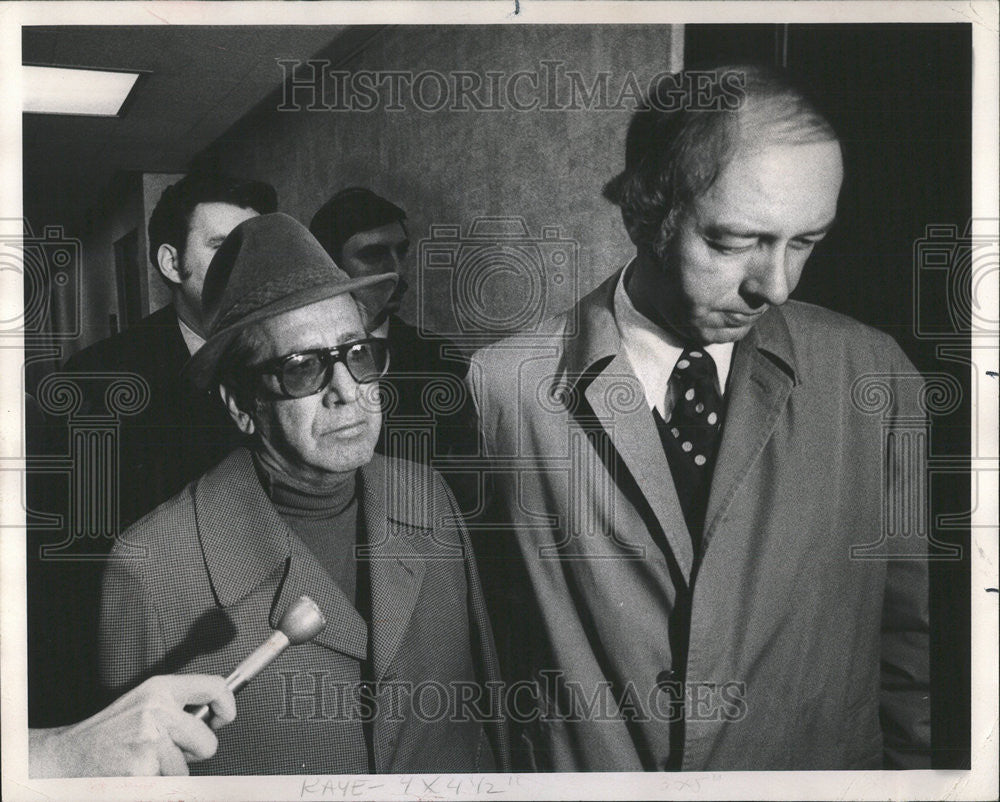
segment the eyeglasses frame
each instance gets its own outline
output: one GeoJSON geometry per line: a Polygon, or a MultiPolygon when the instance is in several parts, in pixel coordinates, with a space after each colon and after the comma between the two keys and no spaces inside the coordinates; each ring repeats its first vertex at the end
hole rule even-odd
{"type": "Polygon", "coordinates": [[[332,379],[332,372],[338,362],[343,364],[353,380],[359,384],[373,384],[386,375],[390,362],[390,354],[387,337],[368,337],[343,343],[333,347],[307,349],[272,358],[246,368],[245,375],[253,382],[258,383],[266,375],[274,375],[282,394],[275,393],[271,388],[267,388],[268,392],[280,398],[292,399],[309,397],[323,391],[329,384],[332,379]],[[280,372],[283,365],[293,358],[314,354],[326,355],[333,359],[326,368],[329,374],[315,391],[302,395],[294,395],[288,392],[280,372]],[[357,379],[347,362],[346,355],[353,346],[382,342],[386,353],[385,364],[380,374],[375,379],[366,380],[357,379]]]}

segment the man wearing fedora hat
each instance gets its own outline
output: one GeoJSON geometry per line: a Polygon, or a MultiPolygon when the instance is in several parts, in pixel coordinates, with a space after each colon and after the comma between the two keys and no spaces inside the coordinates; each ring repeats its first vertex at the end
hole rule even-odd
{"type": "Polygon", "coordinates": [[[152,674],[173,671],[226,674],[267,637],[289,604],[305,593],[317,602],[328,623],[312,642],[288,649],[237,696],[237,720],[220,732],[218,753],[191,769],[204,774],[318,774],[487,771],[506,767],[506,738],[484,690],[498,679],[493,643],[468,540],[451,493],[431,468],[373,455],[381,420],[377,383],[389,365],[384,341],[369,336],[366,323],[390,297],[396,278],[391,274],[348,278],[306,229],[287,215],[269,214],[243,222],[227,237],[208,267],[202,301],[210,326],[206,343],[190,360],[185,371],[199,387],[217,386],[232,418],[250,441],[126,532],[114,549],[104,582],[101,634],[101,680],[111,693],[120,694],[152,674]]]}

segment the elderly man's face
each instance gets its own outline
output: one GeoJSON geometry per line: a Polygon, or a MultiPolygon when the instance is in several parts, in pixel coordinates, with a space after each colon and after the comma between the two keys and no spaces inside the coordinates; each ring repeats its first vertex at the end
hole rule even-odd
{"type": "Polygon", "coordinates": [[[662,260],[641,283],[658,316],[686,339],[704,344],[736,341],[745,336],[768,307],[782,305],[796,286],[812,249],[833,224],[843,173],[840,147],[835,141],[803,144],[775,143],[741,149],[707,193],[697,200],[681,220],[662,260]]]}
{"type": "MultiPolygon", "coordinates": [[[[321,483],[332,474],[355,469],[371,461],[381,424],[381,412],[377,397],[377,383],[360,385],[353,379],[343,363],[336,363],[330,384],[316,394],[300,398],[259,398],[250,414],[261,446],[268,456],[292,477],[314,484],[321,483]]],[[[261,326],[264,346],[256,355],[256,363],[310,349],[330,347],[367,337],[356,303],[351,295],[336,296],[268,319],[261,326]]]]}

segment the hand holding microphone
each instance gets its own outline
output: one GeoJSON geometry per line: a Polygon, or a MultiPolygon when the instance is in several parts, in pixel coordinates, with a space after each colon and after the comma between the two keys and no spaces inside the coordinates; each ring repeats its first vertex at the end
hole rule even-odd
{"type": "MultiPolygon", "coordinates": [[[[327,624],[322,612],[313,600],[307,596],[302,596],[285,611],[278,624],[278,627],[269,638],[242,661],[225,680],[226,686],[235,694],[241,689],[283,652],[288,646],[306,643],[318,635],[327,624]]],[[[207,723],[212,715],[211,706],[203,704],[197,707],[185,708],[188,713],[207,723]]]]}
{"type": "Polygon", "coordinates": [[[223,726],[236,717],[235,700],[221,677],[194,674],[153,676],[92,717],[71,726],[29,730],[29,775],[34,778],[59,777],[188,775],[187,763],[212,758],[219,744],[212,729],[182,712],[184,703],[210,702],[214,711],[213,726],[223,726]]]}
{"type": "Polygon", "coordinates": [[[50,777],[186,775],[188,762],[208,759],[215,754],[218,742],[212,730],[231,722],[237,716],[233,694],[242,688],[289,646],[307,642],[321,632],[327,622],[317,605],[308,596],[301,596],[283,615],[275,632],[259,647],[240,663],[224,682],[221,677],[190,674],[156,676],[149,679],[94,716],[73,726],[29,730],[29,772],[32,777],[50,777]]]}

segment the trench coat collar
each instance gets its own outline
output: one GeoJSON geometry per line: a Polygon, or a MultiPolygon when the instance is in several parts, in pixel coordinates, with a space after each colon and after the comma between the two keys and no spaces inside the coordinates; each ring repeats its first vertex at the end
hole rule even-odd
{"type": "Polygon", "coordinates": [[[736,348],[725,397],[726,411],[706,512],[703,547],[707,547],[731,502],[751,475],[751,470],[770,439],[796,385],[801,383],[792,338],[781,307],[769,309],[736,348]]]}
{"type": "Polygon", "coordinates": [[[578,332],[567,339],[560,369],[560,375],[569,385],[575,385],[580,378],[591,374],[605,362],[618,354],[621,344],[614,316],[613,298],[623,268],[609,277],[596,288],[578,302],[576,309],[578,332]]]}
{"type": "MultiPolygon", "coordinates": [[[[314,641],[360,660],[369,657],[368,626],[325,568],[283,520],[260,485],[249,449],[239,448],[197,482],[193,492],[198,533],[213,592],[221,607],[230,607],[262,585],[272,582],[276,588],[268,623],[275,629],[282,614],[301,594],[309,595],[325,614],[327,625],[314,641]]],[[[359,473],[359,522],[366,530],[370,551],[373,640],[370,651],[377,674],[383,676],[400,645],[413,612],[425,569],[420,548],[430,538],[404,537],[416,530],[430,530],[432,519],[425,506],[405,503],[405,493],[386,494],[389,463],[377,454],[359,473]],[[405,542],[405,549],[394,548],[401,541],[405,542]]]]}
{"type": "MultiPolygon", "coordinates": [[[[626,357],[614,317],[614,294],[621,273],[620,269],[580,301],[576,309],[579,328],[574,337],[568,337],[551,396],[571,398],[582,391],[599,420],[603,421],[619,456],[640,487],[660,526],[684,578],[690,583],[695,561],[693,546],[674,487],[671,481],[653,481],[651,477],[668,477],[671,472],[641,386],[626,357]]],[[[770,436],[793,386],[798,382],[795,354],[790,333],[781,308],[770,308],[736,349],[726,395],[729,406],[707,511],[706,528],[722,512],[770,436]]]]}
{"type": "MultiPolygon", "coordinates": [[[[655,518],[685,581],[690,581],[694,560],[693,547],[673,483],[655,477],[670,477],[670,471],[652,415],[647,405],[643,388],[635,376],[621,343],[614,315],[614,294],[620,275],[618,271],[580,301],[577,308],[579,331],[567,341],[552,392],[553,398],[563,395],[581,423],[577,400],[583,397],[610,441],[621,462],[631,475],[655,518]]],[[[618,544],[625,554],[640,556],[636,549],[659,549],[653,540],[633,544],[631,534],[628,542],[618,544]]]]}

